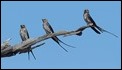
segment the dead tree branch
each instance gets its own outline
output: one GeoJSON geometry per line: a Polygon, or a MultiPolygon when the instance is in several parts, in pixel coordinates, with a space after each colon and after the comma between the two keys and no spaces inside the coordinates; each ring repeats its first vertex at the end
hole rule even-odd
{"type": "Polygon", "coordinates": [[[14,56],[18,53],[21,54],[22,53],[26,53],[27,52],[26,48],[29,48],[27,47],[32,46],[31,50],[32,49],[34,49],[45,44],[45,43],[40,44],[35,46],[32,45],[34,45],[45,40],[50,38],[54,36],[61,36],[62,35],[67,36],[76,35],[81,36],[82,35],[82,31],[90,26],[91,25],[86,25],[88,26],[83,26],[74,31],[68,31],[70,32],[66,31],[61,31],[49,34],[46,34],[42,36],[34,38],[31,38],[23,42],[21,42],[18,44],[13,45],[13,46],[7,43],[2,43],[1,46],[1,58],[5,57],[9,57],[14,56]]]}

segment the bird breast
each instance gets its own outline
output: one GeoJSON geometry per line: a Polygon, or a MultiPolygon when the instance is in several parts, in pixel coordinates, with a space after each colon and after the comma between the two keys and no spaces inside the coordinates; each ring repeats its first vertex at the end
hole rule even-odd
{"type": "Polygon", "coordinates": [[[22,29],[21,28],[20,33],[24,40],[27,40],[28,38],[27,34],[27,30],[26,29],[22,29]]]}
{"type": "Polygon", "coordinates": [[[46,31],[47,34],[52,33],[51,30],[47,24],[44,24],[43,26],[45,31],[46,31]]]}
{"type": "Polygon", "coordinates": [[[85,12],[84,17],[85,21],[87,18],[87,14],[85,12]]]}
{"type": "Polygon", "coordinates": [[[84,19],[87,23],[91,23],[91,21],[88,16],[91,16],[87,13],[84,14],[84,19]]]}

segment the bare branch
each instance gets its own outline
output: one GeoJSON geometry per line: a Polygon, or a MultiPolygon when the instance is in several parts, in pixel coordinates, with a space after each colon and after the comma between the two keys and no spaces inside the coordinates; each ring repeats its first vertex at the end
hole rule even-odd
{"type": "Polygon", "coordinates": [[[18,44],[16,44],[12,46],[8,44],[9,45],[2,45],[1,43],[1,58],[4,57],[9,57],[14,56],[18,53],[21,54],[22,53],[26,53],[27,52],[27,48],[30,46],[32,46],[31,50],[32,49],[34,49],[40,46],[46,44],[44,43],[40,44],[33,47],[34,44],[35,46],[35,44],[50,38],[54,36],[62,36],[60,35],[69,36],[74,35],[81,36],[82,31],[90,26],[87,26],[89,25],[81,27],[74,31],[68,31],[70,32],[66,31],[61,31],[49,34],[46,34],[42,36],[34,38],[31,38],[23,42],[21,42],[18,44]]]}

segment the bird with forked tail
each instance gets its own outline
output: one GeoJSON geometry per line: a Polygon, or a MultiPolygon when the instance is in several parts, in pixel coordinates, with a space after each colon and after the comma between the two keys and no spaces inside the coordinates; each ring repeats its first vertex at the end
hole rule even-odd
{"type": "MultiPolygon", "coordinates": [[[[47,19],[42,19],[43,25],[43,27],[45,31],[47,34],[54,33],[54,31],[50,24],[49,24],[47,19]]],[[[59,37],[53,36],[52,38],[57,44],[58,42],[58,45],[62,48],[67,52],[68,52],[65,48],[61,46],[59,42],[60,42],[70,47],[75,48],[74,46],[71,46],[65,43],[58,38],[59,37]]]]}
{"type": "Polygon", "coordinates": [[[93,26],[89,26],[98,34],[102,34],[99,32],[106,32],[116,37],[119,37],[114,34],[106,30],[105,30],[97,25],[90,15],[89,12],[88,8],[87,10],[86,8],[84,11],[83,17],[84,19],[87,24],[87,25],[91,25],[93,26]],[[98,30],[99,30],[99,31],[98,32],[98,30]]]}
{"type": "MultiPolygon", "coordinates": [[[[27,40],[28,38],[29,40],[29,34],[25,26],[26,25],[20,25],[21,29],[20,30],[20,34],[22,41],[23,42],[27,40]]],[[[26,49],[24,50],[28,50],[28,59],[30,59],[30,52],[31,52],[35,60],[36,58],[31,48],[31,46],[30,46],[26,49]]],[[[24,51],[23,49],[20,53],[24,51]]]]}

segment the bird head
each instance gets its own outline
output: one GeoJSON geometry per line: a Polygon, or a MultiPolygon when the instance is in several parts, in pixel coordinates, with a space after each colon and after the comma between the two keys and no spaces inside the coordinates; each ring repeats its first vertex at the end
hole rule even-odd
{"type": "Polygon", "coordinates": [[[46,19],[42,19],[43,24],[44,23],[47,23],[49,21],[46,19]]]}
{"type": "Polygon", "coordinates": [[[84,13],[89,13],[89,11],[90,10],[86,9],[85,8],[84,13]]]}
{"type": "Polygon", "coordinates": [[[25,25],[20,25],[21,28],[25,28],[25,25]]]}

